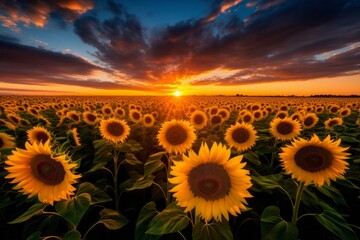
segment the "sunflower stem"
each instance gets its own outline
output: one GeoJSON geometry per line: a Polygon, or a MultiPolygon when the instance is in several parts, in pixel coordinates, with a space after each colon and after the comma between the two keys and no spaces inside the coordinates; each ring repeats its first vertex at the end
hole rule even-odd
{"type": "MultiPolygon", "coordinates": [[[[271,170],[272,169],[274,164],[275,158],[276,154],[277,156],[277,151],[276,151],[272,152],[272,153],[270,165],[271,170]]],[[[278,141],[275,137],[274,143],[274,147],[276,148],[278,143],[278,141]]]]}
{"type": "Polygon", "coordinates": [[[114,190],[115,200],[114,198],[115,203],[115,207],[116,211],[119,211],[119,195],[118,178],[118,153],[117,148],[118,146],[116,142],[114,145],[114,157],[113,155],[114,163],[114,190]]]}
{"type": "Polygon", "coordinates": [[[166,188],[167,186],[166,202],[166,206],[168,206],[171,202],[170,188],[169,185],[170,171],[172,163],[172,158],[170,153],[168,157],[167,175],[167,181],[166,188]]]}
{"type": "Polygon", "coordinates": [[[296,196],[295,203],[293,208],[292,223],[296,224],[296,223],[298,219],[298,212],[300,204],[303,191],[305,187],[305,186],[304,182],[301,182],[300,185],[298,185],[296,196]]]}

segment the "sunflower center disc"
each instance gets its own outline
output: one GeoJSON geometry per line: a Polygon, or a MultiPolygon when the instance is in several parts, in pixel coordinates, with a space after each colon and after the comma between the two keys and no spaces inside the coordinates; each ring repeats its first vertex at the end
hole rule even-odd
{"type": "Polygon", "coordinates": [[[202,117],[199,113],[198,115],[195,115],[194,120],[195,123],[198,124],[202,124],[204,120],[203,115],[202,117]]]}
{"type": "Polygon", "coordinates": [[[243,119],[244,122],[250,122],[251,118],[249,115],[245,115],[243,119]]]}
{"type": "Polygon", "coordinates": [[[119,115],[123,115],[123,111],[119,109],[118,111],[117,109],[117,114],[119,115]]]}
{"type": "Polygon", "coordinates": [[[116,122],[113,122],[109,123],[107,127],[107,131],[113,136],[121,136],[123,134],[124,130],[123,126],[122,125],[122,124],[116,122]]]}
{"type": "Polygon", "coordinates": [[[307,126],[309,126],[313,124],[314,120],[312,117],[308,117],[304,120],[304,124],[307,126]]]}
{"type": "Polygon", "coordinates": [[[222,116],[222,118],[225,118],[227,114],[226,113],[225,111],[220,111],[218,114],[222,116]]]}
{"type": "Polygon", "coordinates": [[[38,132],[36,135],[36,137],[37,141],[43,143],[43,144],[46,143],[47,140],[49,140],[49,137],[46,133],[42,132],[38,132]]]}
{"type": "Polygon", "coordinates": [[[217,124],[221,123],[222,119],[220,116],[216,115],[217,116],[213,116],[211,119],[212,124],[217,124]]]}
{"type": "Polygon", "coordinates": [[[166,132],[166,137],[165,135],[167,142],[168,142],[172,145],[179,145],[185,142],[187,138],[187,134],[185,130],[180,126],[171,126],[166,132]]]}
{"type": "Polygon", "coordinates": [[[331,127],[337,124],[337,121],[335,120],[333,120],[329,122],[329,127],[331,127]]]}
{"type": "Polygon", "coordinates": [[[146,117],[145,120],[146,123],[151,123],[152,121],[150,117],[146,117]]]}
{"type": "Polygon", "coordinates": [[[287,122],[280,122],[277,126],[276,128],[277,130],[280,134],[285,135],[290,134],[293,130],[293,125],[291,123],[287,122]]]}
{"type": "Polygon", "coordinates": [[[232,134],[232,138],[235,142],[240,143],[244,143],[249,140],[250,135],[247,129],[242,128],[238,128],[234,130],[232,134]]]}
{"type": "Polygon", "coordinates": [[[75,115],[77,114],[72,114],[71,117],[73,120],[78,121],[79,120],[79,116],[75,115]]]}
{"type": "Polygon", "coordinates": [[[36,156],[31,160],[30,164],[32,173],[34,177],[35,177],[42,182],[48,185],[56,185],[60,183],[64,180],[65,175],[65,171],[63,165],[60,163],[52,159],[49,155],[40,154],[36,156]]]}
{"type": "Polygon", "coordinates": [[[132,115],[134,119],[138,120],[139,118],[140,120],[140,114],[136,112],[135,111],[132,115]]]}
{"type": "Polygon", "coordinates": [[[279,118],[284,119],[286,116],[284,113],[281,113],[276,116],[279,118]]]}
{"type": "Polygon", "coordinates": [[[230,182],[230,178],[223,166],[219,165],[215,163],[206,163],[198,166],[191,170],[188,176],[188,180],[190,188],[194,195],[195,196],[203,198],[206,200],[216,200],[221,198],[225,196],[230,190],[231,185],[230,182]]]}
{"type": "Polygon", "coordinates": [[[112,113],[111,112],[110,109],[105,109],[105,113],[108,114],[112,113]]]}
{"type": "Polygon", "coordinates": [[[96,120],[96,116],[92,114],[88,114],[87,117],[91,122],[95,121],[96,120]]]}
{"type": "Polygon", "coordinates": [[[295,162],[298,166],[306,171],[311,172],[315,172],[320,171],[326,169],[331,165],[333,157],[332,156],[331,152],[326,149],[322,147],[316,146],[306,146],[297,151],[294,158],[295,158],[295,162]]]}
{"type": "Polygon", "coordinates": [[[19,120],[15,117],[11,116],[10,119],[17,124],[18,122],[19,124],[19,120]]]}

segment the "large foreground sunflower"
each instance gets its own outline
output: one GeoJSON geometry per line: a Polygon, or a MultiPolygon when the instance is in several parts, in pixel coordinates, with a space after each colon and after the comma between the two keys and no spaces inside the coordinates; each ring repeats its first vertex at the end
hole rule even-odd
{"type": "Polygon", "coordinates": [[[213,218],[217,221],[221,221],[223,215],[229,221],[229,213],[235,216],[241,213],[241,209],[245,209],[246,202],[245,198],[253,196],[247,190],[252,186],[248,170],[242,169],[247,163],[241,163],[242,155],[233,158],[229,160],[231,150],[220,144],[214,143],[209,151],[207,144],[202,144],[198,155],[192,150],[190,150],[188,156],[183,155],[183,161],[175,161],[171,173],[173,177],[169,179],[169,182],[176,185],[170,191],[175,193],[173,195],[178,202],[178,206],[185,207],[185,213],[195,208],[195,214],[201,217],[207,222],[213,218]]]}
{"type": "Polygon", "coordinates": [[[256,140],[258,137],[256,134],[257,132],[252,125],[245,123],[236,123],[236,124],[228,128],[225,134],[225,140],[229,145],[230,147],[234,147],[239,151],[244,151],[250,148],[255,144],[256,140]]]}
{"type": "Polygon", "coordinates": [[[100,132],[102,137],[109,141],[114,142],[112,143],[120,142],[124,142],[130,132],[130,128],[124,120],[114,119],[116,118],[112,118],[110,119],[103,119],[100,124],[100,132]]]}
{"type": "Polygon", "coordinates": [[[344,178],[342,176],[347,168],[348,162],[345,161],[350,154],[345,152],[348,148],[339,147],[341,141],[340,139],[336,141],[332,141],[329,134],[322,142],[315,133],[314,136],[308,141],[302,138],[295,140],[292,144],[282,148],[283,152],[279,154],[281,162],[287,173],[292,174],[292,177],[301,182],[303,182],[307,185],[313,183],[320,187],[325,183],[330,184],[330,180],[334,180],[337,178],[344,178]]]}
{"type": "Polygon", "coordinates": [[[160,145],[163,146],[166,151],[170,153],[178,153],[182,154],[188,149],[190,148],[196,139],[196,135],[193,128],[188,121],[181,120],[177,120],[173,119],[174,120],[168,121],[163,123],[161,128],[157,136],[160,145]]]}
{"type": "Polygon", "coordinates": [[[14,188],[26,195],[29,195],[29,199],[37,194],[39,201],[53,205],[53,201],[58,201],[63,199],[67,199],[74,193],[75,189],[72,184],[76,183],[80,175],[74,174],[73,170],[77,165],[69,162],[66,155],[55,156],[52,154],[49,140],[44,144],[35,142],[32,146],[28,141],[25,145],[26,150],[20,149],[19,148],[12,152],[13,154],[4,162],[9,166],[4,168],[10,173],[5,178],[14,179],[10,182],[13,184],[17,184],[14,188]]]}

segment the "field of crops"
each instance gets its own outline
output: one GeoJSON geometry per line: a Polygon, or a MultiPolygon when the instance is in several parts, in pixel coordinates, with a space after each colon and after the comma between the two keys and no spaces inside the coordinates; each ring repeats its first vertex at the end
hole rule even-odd
{"type": "Polygon", "coordinates": [[[210,97],[30,97],[0,96],[0,192],[0,221],[1,239],[63,239],[67,240],[86,239],[227,239],[358,239],[360,232],[360,98],[210,97]]]}

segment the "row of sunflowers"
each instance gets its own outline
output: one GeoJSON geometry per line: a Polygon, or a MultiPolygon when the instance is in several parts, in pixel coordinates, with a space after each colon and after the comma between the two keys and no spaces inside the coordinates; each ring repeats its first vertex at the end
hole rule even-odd
{"type": "Polygon", "coordinates": [[[34,97],[1,96],[0,115],[0,157],[1,165],[0,226],[5,239],[158,239],[262,239],[358,239],[360,226],[358,220],[360,197],[360,99],[354,98],[198,97],[34,97]]]}

